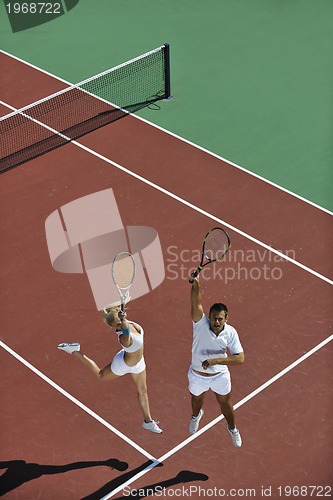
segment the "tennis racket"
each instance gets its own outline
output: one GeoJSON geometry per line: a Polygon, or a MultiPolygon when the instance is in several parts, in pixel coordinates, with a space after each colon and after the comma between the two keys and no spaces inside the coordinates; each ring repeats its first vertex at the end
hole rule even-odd
{"type": "Polygon", "coordinates": [[[222,260],[228,251],[230,247],[230,239],[228,234],[223,228],[217,227],[209,231],[206,235],[203,241],[201,261],[198,267],[191,275],[189,281],[192,284],[194,280],[205,266],[211,263],[222,260]]]}
{"type": "Polygon", "coordinates": [[[133,257],[130,253],[126,252],[122,252],[117,254],[113,261],[112,266],[112,277],[115,284],[118,290],[121,300],[121,310],[124,311],[126,302],[129,298],[129,290],[133,282],[135,275],[136,270],[135,266],[135,262],[133,257]]]}

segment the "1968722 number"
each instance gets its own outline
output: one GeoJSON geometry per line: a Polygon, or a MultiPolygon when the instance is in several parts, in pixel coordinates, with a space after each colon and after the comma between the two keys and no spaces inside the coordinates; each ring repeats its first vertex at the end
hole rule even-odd
{"type": "Polygon", "coordinates": [[[280,486],[276,489],[278,489],[279,496],[293,497],[332,497],[332,490],[331,486],[322,486],[318,485],[314,486],[309,486],[280,486]]]}
{"type": "Polygon", "coordinates": [[[6,4],[8,14],[61,14],[62,12],[60,3],[50,3],[52,2],[44,3],[40,2],[36,3],[21,3],[16,2],[14,3],[10,3],[6,4]]]}

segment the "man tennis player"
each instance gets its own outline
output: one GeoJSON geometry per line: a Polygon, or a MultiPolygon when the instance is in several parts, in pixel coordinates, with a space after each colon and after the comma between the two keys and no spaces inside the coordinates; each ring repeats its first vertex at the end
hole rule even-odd
{"type": "Polygon", "coordinates": [[[206,392],[210,389],[214,392],[222,412],[227,422],[227,428],[232,438],[233,443],[238,449],[243,444],[239,431],[236,427],[233,406],[231,400],[231,380],[228,366],[235,365],[241,365],[244,361],[244,353],[236,330],[227,323],[228,313],[227,307],[221,303],[213,304],[210,309],[208,318],[204,313],[201,298],[199,279],[195,277],[191,289],[191,312],[193,324],[192,361],[188,374],[189,384],[189,390],[191,394],[192,410],[189,430],[192,435],[198,430],[200,421],[204,413],[202,408],[206,392]]]}
{"type": "Polygon", "coordinates": [[[116,306],[106,308],[103,314],[103,320],[118,336],[118,340],[122,348],[115,356],[112,362],[102,369],[91,359],[81,352],[79,342],[58,344],[58,348],[74,356],[86,366],[102,381],[113,380],[130,373],[137,387],[139,403],[144,417],[142,428],[149,430],[155,433],[162,433],[157,422],[152,419],[149,406],[146,379],[146,367],[143,352],[143,342],[144,332],[141,326],[136,323],[127,320],[126,313],[121,311],[120,307],[116,306]]]}

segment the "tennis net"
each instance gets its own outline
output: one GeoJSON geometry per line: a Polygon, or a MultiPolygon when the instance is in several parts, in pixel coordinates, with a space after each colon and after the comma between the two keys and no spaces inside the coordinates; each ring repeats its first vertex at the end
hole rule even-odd
{"type": "Polygon", "coordinates": [[[0,118],[0,135],[1,139],[0,160],[0,173],[4,172],[80,137],[90,132],[152,104],[160,100],[170,98],[170,67],[169,44],[164,45],[80,83],[69,87],[48,97],[0,118]]]}

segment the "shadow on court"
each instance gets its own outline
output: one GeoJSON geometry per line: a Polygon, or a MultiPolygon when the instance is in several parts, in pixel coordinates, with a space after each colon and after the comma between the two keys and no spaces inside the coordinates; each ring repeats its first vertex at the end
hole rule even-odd
{"type": "Polygon", "coordinates": [[[0,462],[0,469],[8,469],[0,476],[0,496],[2,496],[9,492],[30,481],[39,478],[44,475],[48,475],[59,474],[78,469],[83,469],[92,467],[103,466],[122,471],[126,470],[128,466],[127,462],[122,462],[115,458],[111,458],[104,461],[92,461],[78,462],[62,465],[43,465],[35,463],[28,463],[23,460],[18,460],[4,461],[0,462]]]}
{"type": "MultiPolygon", "coordinates": [[[[159,492],[169,487],[194,481],[205,481],[209,479],[207,475],[190,471],[184,470],[179,472],[176,476],[167,480],[152,484],[141,488],[137,490],[128,487],[126,493],[126,498],[144,498],[154,494],[154,493],[159,492]]],[[[100,489],[92,494],[80,500],[98,500],[123,484],[129,479],[153,463],[149,461],[136,469],[120,476],[117,479],[113,480],[106,484],[100,489]]],[[[119,500],[125,496],[115,498],[115,500],[119,500]]],[[[159,464],[158,467],[162,466],[164,464],[159,464]]]]}

